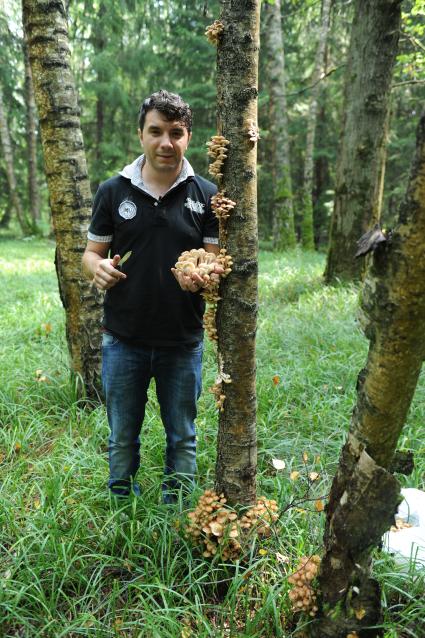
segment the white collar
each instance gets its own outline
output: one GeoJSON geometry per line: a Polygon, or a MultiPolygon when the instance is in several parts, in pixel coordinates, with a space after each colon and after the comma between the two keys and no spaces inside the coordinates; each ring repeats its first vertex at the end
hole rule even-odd
{"type": "MultiPolygon", "coordinates": [[[[145,160],[145,155],[142,154],[130,164],[125,166],[123,170],[119,174],[130,180],[133,185],[149,194],[157,199],[156,195],[150,191],[148,186],[145,183],[142,176],[142,170],[145,160]]],[[[188,160],[184,157],[181,171],[173,184],[167,191],[168,192],[180,183],[184,181],[189,177],[195,175],[194,171],[188,160]]]]}

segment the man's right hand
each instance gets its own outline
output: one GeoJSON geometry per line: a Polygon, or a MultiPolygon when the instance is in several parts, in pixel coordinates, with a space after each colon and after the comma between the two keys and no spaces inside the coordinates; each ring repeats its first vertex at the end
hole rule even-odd
{"type": "Polygon", "coordinates": [[[120,255],[115,255],[112,259],[110,258],[100,259],[97,263],[93,279],[93,283],[99,291],[104,291],[113,287],[121,280],[127,278],[127,275],[118,270],[117,267],[120,261],[120,255]]]}

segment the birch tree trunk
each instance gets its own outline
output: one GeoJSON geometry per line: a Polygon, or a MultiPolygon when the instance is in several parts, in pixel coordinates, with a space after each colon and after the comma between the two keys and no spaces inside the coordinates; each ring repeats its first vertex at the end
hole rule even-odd
{"type": "Polygon", "coordinates": [[[25,93],[26,115],[27,154],[28,168],[28,189],[30,213],[33,226],[35,227],[40,218],[40,201],[37,174],[37,117],[31,70],[26,42],[23,45],[25,69],[25,93]]]}
{"type": "Polygon", "coordinates": [[[321,79],[324,72],[324,66],[327,40],[329,28],[332,0],[322,0],[322,9],[321,24],[318,45],[316,52],[314,70],[311,79],[312,88],[307,123],[306,141],[302,193],[302,209],[301,232],[302,245],[308,249],[314,249],[313,198],[314,152],[318,106],[318,102],[321,89],[321,79]]]}
{"type": "Polygon", "coordinates": [[[71,359],[72,371],[80,375],[88,396],[96,396],[99,381],[100,359],[100,333],[101,307],[93,290],[81,273],[81,256],[84,250],[90,215],[91,196],[80,124],[76,90],[70,66],[70,55],[65,7],[61,0],[23,0],[23,11],[24,27],[33,77],[35,95],[39,114],[45,165],[56,244],[56,267],[60,292],[66,315],[66,332],[71,359]]]}
{"type": "Polygon", "coordinates": [[[25,216],[18,190],[14,167],[14,157],[12,143],[4,105],[3,92],[0,86],[0,135],[5,162],[5,166],[9,188],[11,203],[16,213],[18,222],[21,229],[24,234],[30,233],[30,229],[25,216]]]}
{"type": "MultiPolygon", "coordinates": [[[[257,123],[258,67],[260,2],[256,0],[221,0],[223,31],[218,46],[217,88],[218,92],[218,129],[230,143],[220,188],[237,204],[228,220],[226,247],[234,262],[232,272],[222,284],[217,315],[217,323],[219,342],[219,357],[225,373],[230,374],[233,383],[226,384],[226,398],[219,422],[216,485],[218,492],[224,491],[230,504],[249,505],[256,501],[256,462],[257,457],[256,434],[255,344],[257,304],[257,256],[256,141],[250,139],[257,123]]],[[[221,235],[221,244],[226,239],[221,235]]]]}
{"type": "Polygon", "coordinates": [[[390,471],[394,452],[412,400],[425,354],[425,114],[419,123],[416,155],[405,200],[401,208],[398,225],[391,238],[374,252],[373,265],[367,275],[362,296],[362,307],[365,332],[371,343],[366,368],[359,374],[357,404],[354,411],[349,436],[342,452],[338,470],[331,489],[325,533],[325,553],[319,577],[322,600],[322,615],[314,625],[310,634],[316,638],[344,638],[350,633],[357,632],[359,638],[380,635],[376,629],[367,629],[381,622],[380,592],[378,583],[370,577],[370,553],[393,522],[399,499],[399,484],[390,471]]]}
{"type": "Polygon", "coordinates": [[[275,0],[272,4],[268,2],[263,2],[264,26],[264,39],[266,58],[266,65],[267,81],[269,89],[269,111],[271,146],[271,158],[273,189],[273,209],[272,213],[273,245],[273,250],[283,250],[296,245],[294,222],[293,201],[290,165],[290,153],[286,96],[285,60],[281,22],[281,5],[280,0],[275,0]]]}
{"type": "Polygon", "coordinates": [[[93,191],[97,191],[100,181],[100,176],[102,173],[102,146],[104,139],[105,109],[105,86],[107,83],[107,79],[104,68],[105,63],[102,57],[106,44],[104,25],[104,20],[106,11],[105,2],[100,2],[96,21],[94,26],[92,39],[95,57],[97,60],[97,81],[96,110],[96,124],[95,145],[94,158],[95,156],[94,169],[93,191]]]}
{"type": "Polygon", "coordinates": [[[401,0],[378,0],[372,3],[356,0],[354,4],[354,14],[345,80],[344,110],[342,136],[336,174],[335,195],[325,279],[328,283],[335,280],[360,280],[364,273],[364,263],[354,259],[357,240],[380,220],[385,160],[386,137],[390,107],[390,95],[393,70],[398,47],[401,15],[401,0]]]}

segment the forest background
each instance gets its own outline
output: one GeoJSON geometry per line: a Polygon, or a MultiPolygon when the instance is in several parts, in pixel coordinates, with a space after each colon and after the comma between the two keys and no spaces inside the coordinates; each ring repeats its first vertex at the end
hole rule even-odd
{"type": "MultiPolygon", "coordinates": [[[[51,265],[53,245],[35,237],[52,233],[40,145],[36,143],[36,189],[31,181],[30,116],[35,114],[28,87],[18,3],[4,2],[1,24],[1,66],[2,112],[10,135],[12,154],[1,159],[0,222],[6,251],[1,261],[5,286],[4,345],[15,344],[7,368],[17,372],[3,380],[1,457],[7,489],[0,512],[7,554],[1,599],[8,635],[110,635],[161,636],[291,635],[296,623],[288,598],[287,574],[299,556],[317,551],[322,531],[321,512],[353,401],[355,376],[364,361],[365,343],[355,323],[357,287],[324,287],[321,282],[333,203],[336,166],[344,110],[343,83],[353,10],[352,2],[333,2],[322,67],[317,75],[316,57],[325,1],[282,2],[286,73],[287,117],[297,239],[301,240],[307,133],[310,124],[312,91],[318,87],[317,126],[313,159],[314,251],[268,252],[273,246],[273,141],[270,105],[268,56],[260,54],[259,224],[261,248],[260,313],[258,361],[259,489],[276,498],[285,515],[270,540],[253,547],[247,564],[235,572],[217,562],[200,561],[178,531],[186,524],[179,515],[166,527],[167,515],[155,505],[161,461],[160,426],[155,404],[147,416],[155,435],[141,479],[147,497],[124,523],[106,507],[100,491],[104,478],[105,419],[101,408],[85,413],[67,379],[63,318],[51,265]],[[23,214],[19,222],[16,201],[9,194],[11,166],[23,214]],[[22,338],[16,346],[16,312],[24,310],[18,332],[22,338]],[[271,459],[285,459],[286,470],[279,473],[271,459]],[[22,236],[33,241],[14,243],[10,237],[22,236]],[[141,616],[147,630],[139,629],[141,616]]],[[[205,28],[218,16],[218,2],[103,2],[96,3],[70,2],[68,7],[73,69],[76,80],[92,190],[141,152],[135,132],[138,107],[142,98],[161,87],[179,92],[194,108],[194,137],[187,155],[197,171],[208,177],[205,143],[216,130],[215,99],[215,50],[204,37],[205,28]]],[[[393,81],[384,191],[383,226],[392,227],[405,192],[423,98],[425,2],[403,2],[403,23],[393,81]]],[[[421,636],[419,619],[424,615],[420,580],[412,570],[407,576],[380,554],[375,569],[384,587],[385,637],[421,636]]],[[[201,405],[200,468],[205,486],[211,479],[214,439],[206,426],[215,420],[214,404],[208,394],[201,405]]],[[[421,451],[420,425],[423,421],[423,379],[401,443],[421,451]]],[[[423,461],[403,484],[423,487],[423,461]]],[[[207,379],[212,373],[212,353],[207,350],[207,379]]]]}
{"type": "MultiPolygon", "coordinates": [[[[143,98],[160,87],[180,93],[194,109],[194,134],[187,156],[198,173],[208,176],[208,167],[205,143],[215,131],[215,49],[205,38],[204,31],[219,11],[218,2],[115,2],[69,2],[69,23],[73,67],[81,111],[81,119],[92,190],[141,152],[136,133],[138,108],[143,98]]],[[[382,219],[384,227],[393,224],[405,189],[415,140],[415,127],[425,96],[423,77],[425,49],[424,44],[424,0],[407,0],[403,5],[403,24],[393,82],[382,219]]],[[[352,16],[352,2],[336,0],[333,4],[322,69],[320,73],[313,178],[314,243],[317,248],[326,249],[333,203],[336,160],[339,147],[343,109],[343,80],[352,16]]],[[[304,158],[311,94],[317,47],[322,3],[316,0],[282,2],[282,24],[285,53],[287,112],[296,231],[300,240],[304,158]]],[[[0,83],[10,136],[13,144],[13,165],[19,194],[24,211],[31,211],[28,185],[29,173],[28,114],[32,109],[25,83],[25,66],[19,3],[7,0],[0,16],[0,83]]],[[[264,45],[260,54],[259,124],[261,137],[258,150],[259,233],[264,247],[271,246],[273,196],[267,58],[264,45]]],[[[37,184],[40,194],[40,211],[33,211],[35,226],[43,233],[49,232],[49,214],[40,143],[37,145],[37,184]]],[[[14,216],[4,156],[0,160],[0,227],[7,225],[14,216]]]]}

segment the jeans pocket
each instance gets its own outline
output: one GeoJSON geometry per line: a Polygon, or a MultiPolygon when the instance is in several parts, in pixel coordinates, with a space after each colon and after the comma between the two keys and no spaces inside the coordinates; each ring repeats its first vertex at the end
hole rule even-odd
{"type": "Polygon", "coordinates": [[[184,344],[183,347],[184,351],[195,354],[200,353],[202,353],[204,345],[202,340],[199,342],[188,344],[184,344]]]}
{"type": "Polygon", "coordinates": [[[107,347],[116,345],[119,341],[117,337],[108,332],[103,332],[102,337],[102,347],[107,347]]]}

